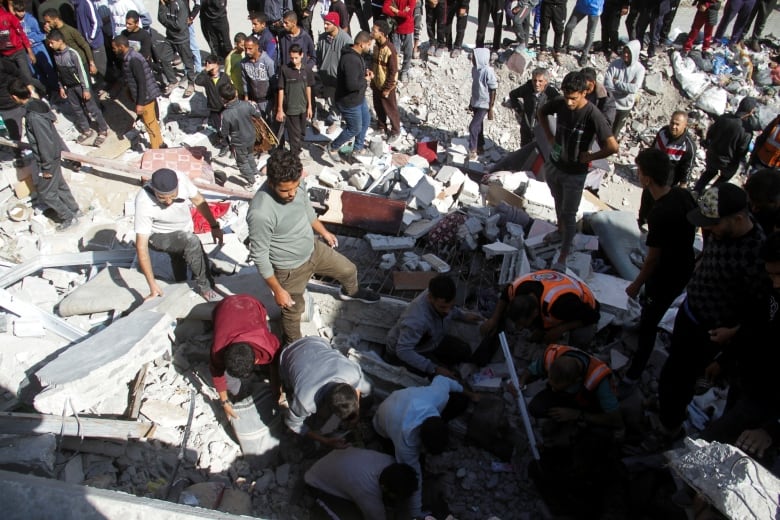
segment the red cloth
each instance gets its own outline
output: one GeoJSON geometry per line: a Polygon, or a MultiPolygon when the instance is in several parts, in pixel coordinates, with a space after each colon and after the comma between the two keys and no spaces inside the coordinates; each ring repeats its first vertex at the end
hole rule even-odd
{"type": "Polygon", "coordinates": [[[10,56],[22,49],[27,49],[31,48],[31,44],[17,17],[0,6],[0,54],[4,56],[10,56]]]}
{"type": "Polygon", "coordinates": [[[400,35],[412,34],[414,31],[414,11],[417,0],[384,0],[383,7],[383,12],[386,16],[394,18],[397,22],[397,27],[395,32],[400,35]],[[392,5],[398,9],[398,14],[395,14],[390,8],[392,5]]]}
{"type": "MultiPolygon", "coordinates": [[[[194,229],[194,233],[198,234],[210,232],[211,228],[207,221],[194,206],[191,210],[191,214],[193,221],[194,229]]],[[[230,202],[221,202],[219,203],[210,203],[208,204],[215,219],[219,219],[222,216],[230,209],[230,202]]]]}
{"type": "Polygon", "coordinates": [[[214,336],[210,358],[210,369],[214,386],[218,392],[227,390],[223,350],[233,343],[245,342],[251,345],[255,355],[255,365],[270,364],[280,347],[279,341],[270,331],[267,324],[267,313],[263,304],[250,295],[230,295],[217,304],[213,312],[214,336]]]}

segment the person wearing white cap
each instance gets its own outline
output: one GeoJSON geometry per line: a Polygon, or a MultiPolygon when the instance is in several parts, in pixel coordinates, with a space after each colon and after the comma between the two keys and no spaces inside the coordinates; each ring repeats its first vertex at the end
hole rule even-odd
{"type": "Polygon", "coordinates": [[[155,278],[148,248],[167,253],[170,255],[175,281],[186,281],[187,268],[191,269],[199,294],[209,302],[222,300],[222,296],[214,290],[207,257],[199,239],[195,234],[189,203],[193,204],[210,226],[213,239],[220,245],[223,240],[223,232],[204,198],[187,176],[163,167],[154,172],[151,179],[136,196],[135,205],[135,218],[136,248],[140,270],[146,278],[150,291],[147,300],[163,294],[155,278]]]}

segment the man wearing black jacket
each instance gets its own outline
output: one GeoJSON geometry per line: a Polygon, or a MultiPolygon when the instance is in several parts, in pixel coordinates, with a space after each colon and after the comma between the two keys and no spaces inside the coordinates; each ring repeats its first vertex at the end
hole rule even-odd
{"type": "Polygon", "coordinates": [[[225,105],[221,118],[221,128],[220,133],[227,139],[234,154],[237,166],[248,190],[255,191],[256,176],[258,172],[253,150],[256,133],[252,117],[263,117],[254,104],[238,99],[236,90],[230,82],[219,87],[219,92],[225,105]]]}
{"type": "Polygon", "coordinates": [[[56,117],[47,104],[40,100],[32,98],[32,92],[24,80],[16,78],[9,88],[9,92],[13,100],[25,108],[26,136],[39,167],[38,179],[36,185],[38,200],[53,210],[61,221],[56,230],[67,229],[78,222],[79,207],[62,175],[61,164],[61,154],[67,147],[54,126],[56,117]]]}
{"type": "Polygon", "coordinates": [[[521,146],[524,146],[534,140],[534,129],[537,125],[537,109],[548,101],[554,99],[560,95],[556,89],[549,85],[549,72],[543,68],[536,68],[532,73],[532,78],[522,85],[509,92],[510,103],[520,112],[521,146]]]}
{"type": "Polygon", "coordinates": [[[220,133],[221,123],[221,114],[224,108],[224,102],[220,94],[220,88],[226,84],[232,84],[230,78],[224,73],[220,71],[219,59],[216,55],[212,54],[205,59],[205,68],[195,77],[195,84],[204,87],[209,111],[208,125],[217,130],[218,137],[221,141],[225,137],[220,133]]]}
{"type": "Polygon", "coordinates": [[[160,0],[158,14],[158,20],[166,29],[166,38],[172,45],[181,58],[185,68],[185,74],[189,83],[185,89],[184,98],[192,96],[194,92],[194,81],[195,77],[194,58],[190,46],[189,19],[190,13],[188,5],[184,0],[160,0]]]}
{"type": "Polygon", "coordinates": [[[752,137],[747,121],[756,111],[759,102],[756,98],[746,97],[740,102],[737,112],[720,115],[709,128],[703,143],[706,150],[706,167],[694,187],[694,191],[702,194],[711,180],[718,176],[714,185],[728,182],[738,170],[740,163],[747,155],[752,137]]]}
{"type": "Polygon", "coordinates": [[[216,55],[224,59],[233,47],[230,38],[229,25],[227,15],[227,0],[201,0],[200,17],[201,28],[204,36],[208,43],[211,53],[216,55]]]}
{"type": "Polygon", "coordinates": [[[611,127],[613,123],[616,115],[616,106],[614,97],[606,89],[603,84],[598,82],[596,71],[591,67],[582,68],[580,72],[584,75],[587,85],[586,97],[588,101],[595,105],[607,120],[611,127]]]}
{"type": "Polygon", "coordinates": [[[373,40],[368,32],[362,31],[356,35],[353,45],[343,49],[338,68],[335,100],[343,119],[346,123],[346,127],[326,149],[330,158],[335,164],[342,161],[338,154],[338,149],[354,136],[353,156],[360,156],[369,153],[364,149],[365,141],[365,136],[370,123],[370,115],[365,96],[366,89],[374,74],[366,65],[363,55],[369,52],[373,40]]]}

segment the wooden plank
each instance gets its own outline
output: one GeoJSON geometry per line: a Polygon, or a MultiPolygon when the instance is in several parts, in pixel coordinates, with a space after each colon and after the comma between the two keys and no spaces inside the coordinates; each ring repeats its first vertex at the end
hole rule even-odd
{"type": "Polygon", "coordinates": [[[138,418],[140,410],[147,372],[148,371],[149,363],[145,363],[139,371],[136,378],[133,388],[130,395],[130,401],[128,405],[128,409],[125,415],[128,418],[134,420],[138,418]]]}
{"type": "Polygon", "coordinates": [[[497,206],[502,202],[506,202],[508,204],[521,209],[524,209],[524,199],[521,197],[505,189],[497,184],[490,184],[488,188],[487,198],[487,202],[492,205],[497,206]]]}
{"type": "Polygon", "coordinates": [[[172,429],[159,428],[154,423],[109,419],[103,419],[79,416],[60,416],[32,413],[23,413],[1,412],[0,417],[0,431],[7,434],[51,433],[74,437],[87,437],[122,440],[133,439],[155,439],[171,443],[179,443],[179,433],[172,429]]]}
{"type": "Polygon", "coordinates": [[[393,271],[393,286],[395,290],[423,290],[428,288],[428,284],[431,279],[438,275],[438,273],[432,271],[428,272],[418,271],[411,272],[407,271],[393,271]]]}
{"type": "Polygon", "coordinates": [[[329,190],[322,188],[312,188],[310,192],[314,205],[320,205],[327,210],[319,217],[322,222],[347,225],[371,232],[384,234],[395,235],[399,233],[401,228],[403,213],[406,207],[405,201],[391,200],[384,197],[357,192],[337,190],[329,190]]]}

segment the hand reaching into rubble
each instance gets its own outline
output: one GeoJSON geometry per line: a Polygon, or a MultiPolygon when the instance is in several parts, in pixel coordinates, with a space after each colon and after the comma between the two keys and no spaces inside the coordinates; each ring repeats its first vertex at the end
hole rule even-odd
{"type": "Polygon", "coordinates": [[[737,447],[751,454],[755,454],[759,458],[764,456],[765,451],[772,445],[772,438],[766,430],[759,428],[760,429],[746,430],[738,437],[736,444],[737,447]]]}
{"type": "Polygon", "coordinates": [[[234,419],[238,419],[239,417],[234,411],[232,406],[230,402],[226,402],[224,403],[223,404],[223,409],[226,415],[229,420],[234,419]]]}
{"type": "Polygon", "coordinates": [[[147,301],[159,296],[159,297],[163,297],[163,291],[159,287],[156,282],[157,281],[153,281],[149,283],[150,287],[150,294],[144,298],[144,301],[147,301]]]}

